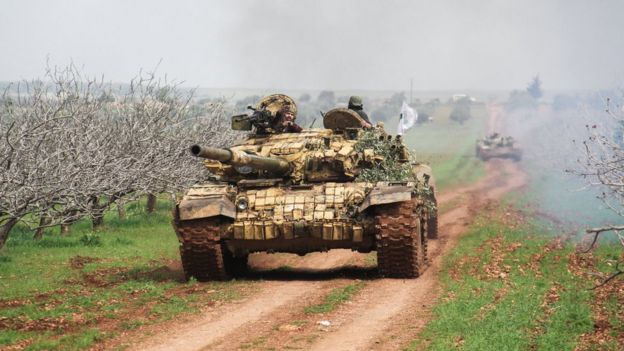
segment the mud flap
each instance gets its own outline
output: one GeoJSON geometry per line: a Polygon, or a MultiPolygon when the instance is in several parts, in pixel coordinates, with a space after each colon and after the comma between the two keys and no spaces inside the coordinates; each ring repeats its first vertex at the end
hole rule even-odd
{"type": "Polygon", "coordinates": [[[360,206],[359,211],[361,212],[365,210],[369,207],[375,205],[388,204],[393,203],[397,203],[411,200],[411,194],[413,187],[401,185],[402,186],[389,186],[381,188],[374,188],[368,195],[360,206]]]}
{"type": "Polygon", "coordinates": [[[214,197],[210,196],[198,198],[184,199],[178,204],[178,212],[180,220],[186,220],[208,218],[219,216],[225,216],[234,219],[236,216],[236,211],[234,203],[225,196],[221,195],[214,197]]]}

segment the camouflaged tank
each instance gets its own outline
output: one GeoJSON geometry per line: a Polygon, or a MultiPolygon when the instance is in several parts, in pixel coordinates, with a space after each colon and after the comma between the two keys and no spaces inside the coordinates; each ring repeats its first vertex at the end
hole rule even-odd
{"type": "Polygon", "coordinates": [[[515,145],[515,141],[512,136],[504,137],[495,132],[482,139],[478,139],[476,143],[476,156],[485,161],[491,158],[509,158],[518,161],[522,159],[522,151],[515,145]]]}
{"type": "Polygon", "coordinates": [[[179,240],[183,267],[187,278],[194,277],[199,281],[227,279],[245,273],[250,252],[285,252],[301,254],[340,248],[364,252],[377,251],[379,272],[383,276],[401,278],[417,278],[427,267],[427,239],[437,238],[437,211],[431,167],[416,162],[400,138],[387,134],[381,126],[365,129],[366,124],[355,111],[342,108],[331,110],[324,115],[324,129],[305,129],[299,133],[277,133],[271,129],[271,118],[286,105],[296,112],[295,103],[285,95],[272,95],[259,102],[252,115],[233,116],[233,129],[254,131],[242,141],[226,149],[192,146],[191,153],[205,159],[204,164],[213,176],[213,180],[193,186],[176,206],[173,223],[179,240]]]}

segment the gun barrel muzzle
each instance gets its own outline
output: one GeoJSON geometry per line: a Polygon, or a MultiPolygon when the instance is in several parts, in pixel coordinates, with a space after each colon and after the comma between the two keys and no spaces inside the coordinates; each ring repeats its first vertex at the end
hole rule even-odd
{"type": "Polygon", "coordinates": [[[202,147],[198,145],[193,145],[190,149],[191,153],[195,156],[203,158],[211,159],[226,163],[232,159],[232,152],[228,149],[223,149],[211,147],[202,147]]]}

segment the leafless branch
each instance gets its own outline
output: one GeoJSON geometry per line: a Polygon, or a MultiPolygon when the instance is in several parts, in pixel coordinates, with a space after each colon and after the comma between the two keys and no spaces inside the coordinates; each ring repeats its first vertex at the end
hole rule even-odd
{"type": "MultiPolygon", "coordinates": [[[[46,226],[74,221],[81,216],[98,216],[121,197],[180,191],[207,176],[200,162],[188,156],[188,146],[195,143],[219,146],[229,143],[236,135],[229,130],[227,109],[224,101],[205,105],[194,105],[192,91],[183,90],[178,83],[158,78],[154,72],[142,72],[127,85],[114,86],[103,79],[86,77],[73,65],[64,68],[47,67],[45,79],[16,84],[14,89],[5,89],[0,106],[0,210],[6,224],[21,221],[35,229],[40,223],[39,218],[46,218],[46,226]]],[[[0,235],[0,248],[4,239],[0,235]]]]}
{"type": "Polygon", "coordinates": [[[602,282],[596,285],[589,290],[594,290],[601,287],[605,285],[617,277],[622,274],[624,274],[624,271],[621,270],[620,265],[623,262],[616,262],[615,271],[610,275],[603,279],[602,282]]]}
{"type": "MultiPolygon", "coordinates": [[[[586,125],[587,137],[582,141],[580,149],[583,155],[578,162],[579,167],[571,172],[584,178],[591,186],[599,186],[602,190],[598,197],[605,205],[609,209],[619,216],[624,216],[624,139],[615,132],[619,130],[621,135],[624,130],[624,118],[621,114],[622,110],[612,108],[612,100],[607,97],[605,110],[607,118],[600,119],[586,125]]],[[[595,247],[602,233],[613,232],[618,236],[619,244],[624,246],[624,237],[622,233],[624,225],[611,225],[586,229],[586,233],[592,235],[590,245],[581,252],[587,253],[595,247]]],[[[596,285],[593,289],[603,286],[623,273],[619,266],[623,263],[619,260],[615,266],[615,272],[606,277],[600,284],[596,285]]]]}

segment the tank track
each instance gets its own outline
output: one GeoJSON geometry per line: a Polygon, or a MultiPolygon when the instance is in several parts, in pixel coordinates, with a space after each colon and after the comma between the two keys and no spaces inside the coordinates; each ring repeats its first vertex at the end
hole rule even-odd
{"type": "Polygon", "coordinates": [[[230,275],[227,269],[227,265],[231,254],[223,255],[227,249],[223,246],[219,240],[220,227],[219,222],[215,219],[202,219],[198,220],[182,221],[174,220],[174,227],[181,242],[180,247],[180,253],[183,268],[187,279],[193,277],[199,281],[223,280],[227,280],[230,275]]]}
{"type": "Polygon", "coordinates": [[[427,221],[428,226],[427,231],[427,238],[430,239],[437,239],[438,237],[438,216],[437,203],[437,199],[434,198],[433,201],[435,208],[436,208],[434,212],[429,214],[429,217],[427,221]]]}
{"type": "Polygon", "coordinates": [[[424,256],[425,265],[427,266],[429,265],[428,248],[428,238],[429,236],[428,221],[423,218],[421,220],[421,241],[423,249],[423,258],[424,256]]]}
{"type": "Polygon", "coordinates": [[[380,206],[376,211],[375,222],[379,273],[383,276],[394,278],[415,278],[421,275],[427,267],[427,235],[422,229],[420,223],[423,222],[415,203],[411,201],[404,202],[380,206]]]}

